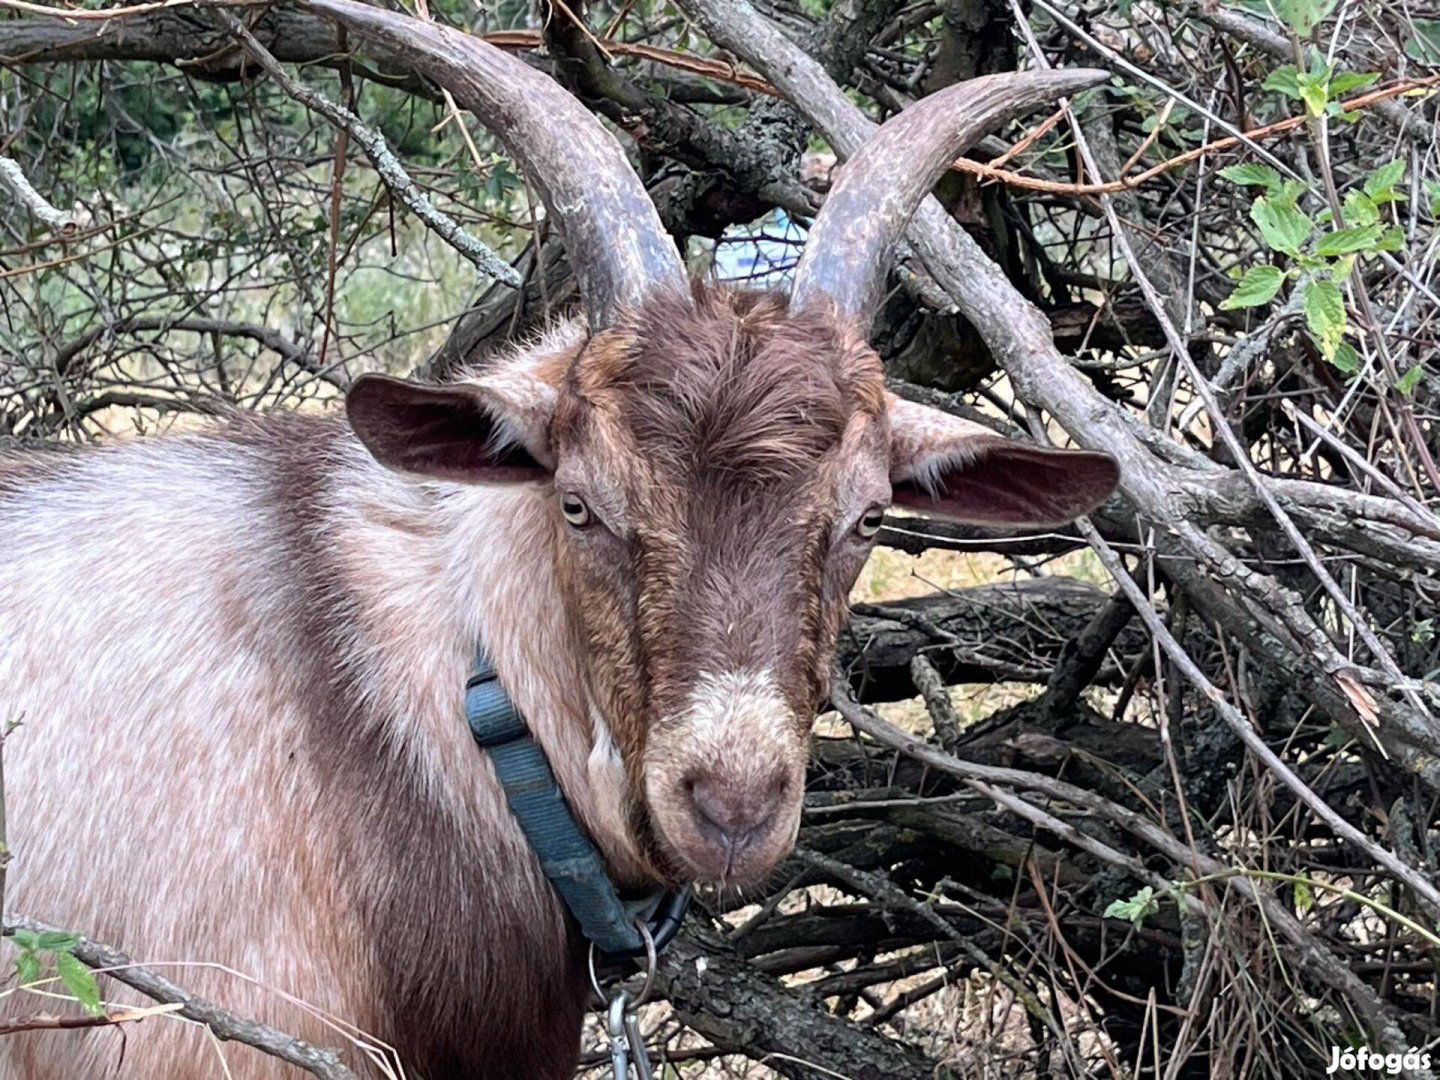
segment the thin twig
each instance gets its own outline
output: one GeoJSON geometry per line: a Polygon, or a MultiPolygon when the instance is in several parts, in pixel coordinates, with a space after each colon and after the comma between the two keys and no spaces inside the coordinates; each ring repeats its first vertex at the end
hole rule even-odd
{"type": "Polygon", "coordinates": [[[517,271],[497,253],[467,232],[449,215],[440,210],[418,188],[389,147],[383,135],[348,110],[294,79],[238,18],[224,9],[216,9],[215,15],[241,42],[252,57],[291,97],[323,116],[349,134],[365,151],[380,178],[395,199],[405,205],[428,227],[476,267],[480,274],[518,289],[524,284],[517,271]]]}
{"type": "Polygon", "coordinates": [[[150,1007],[119,1010],[96,1016],[80,1015],[59,1016],[47,1013],[38,1013],[17,1017],[0,1019],[0,1036],[29,1031],[86,1029],[137,1022],[156,1016],[178,1011],[184,1007],[178,1004],[166,1004],[150,1007]]]}
{"type": "MultiPolygon", "coordinates": [[[[1162,891],[1168,888],[1180,904],[1207,907],[1186,889],[1175,889],[1141,862],[1062,821],[1044,809],[1005,791],[1005,787],[1031,790],[1090,813],[1121,827],[1194,875],[1222,876],[1232,869],[1215,858],[1190,847],[1135,811],[1073,784],[1040,774],[961,760],[911,736],[857,703],[838,672],[832,684],[831,702],[848,724],[879,742],[938,771],[956,777],[1022,817],[1162,891]]],[[[1372,989],[1356,976],[1253,879],[1236,874],[1227,883],[1262,912],[1265,919],[1279,930],[1302,965],[1320,980],[1348,997],[1369,1022],[1375,1038],[1390,1052],[1404,1053],[1411,1044],[1372,989]]],[[[1415,1076],[1432,1080],[1429,1070],[1418,1070],[1415,1076]]]]}
{"type": "MultiPolygon", "coordinates": [[[[212,5],[199,0],[161,0],[155,3],[145,3],[98,10],[75,8],[65,8],[31,3],[26,0],[0,0],[0,7],[35,15],[58,18],[68,21],[82,21],[99,22],[155,12],[180,7],[199,7],[212,5]]],[[[222,2],[231,7],[268,5],[274,0],[213,0],[214,4],[222,2]]]]}
{"type": "Polygon", "coordinates": [[[1440,920],[1440,889],[1421,873],[1384,847],[1369,838],[1326,803],[1273,751],[1249,721],[1207,677],[1171,633],[1149,599],[1127,571],[1117,554],[1086,519],[1081,519],[1077,524],[1168,658],[1205,697],[1257,758],[1338,835],[1352,844],[1410,888],[1433,919],[1440,920]]]}
{"type": "MultiPolygon", "coordinates": [[[[160,974],[137,964],[127,954],[81,936],[70,952],[85,964],[161,1003],[178,1005],[177,1015],[204,1025],[220,1040],[243,1043],[306,1071],[323,1080],[357,1080],[355,1074],[341,1062],[337,1051],[316,1047],[267,1025],[238,1016],[185,990],[160,974]]],[[[37,934],[59,932],[58,928],[21,915],[5,914],[2,931],[7,937],[21,930],[37,934]]]]}

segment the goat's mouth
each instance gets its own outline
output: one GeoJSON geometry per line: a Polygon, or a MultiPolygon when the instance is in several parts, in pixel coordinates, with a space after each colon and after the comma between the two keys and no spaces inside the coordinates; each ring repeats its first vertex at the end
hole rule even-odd
{"type": "Polygon", "coordinates": [[[731,887],[764,883],[793,849],[800,819],[802,786],[785,784],[772,799],[755,806],[742,797],[719,801],[701,784],[686,780],[665,798],[650,800],[647,808],[655,839],[671,878],[682,883],[731,887]]]}
{"type": "Polygon", "coordinates": [[[784,859],[793,849],[793,839],[787,838],[777,850],[769,850],[750,841],[743,841],[737,844],[715,845],[678,851],[684,865],[684,875],[692,884],[722,887],[741,887],[766,883],[784,859]]]}

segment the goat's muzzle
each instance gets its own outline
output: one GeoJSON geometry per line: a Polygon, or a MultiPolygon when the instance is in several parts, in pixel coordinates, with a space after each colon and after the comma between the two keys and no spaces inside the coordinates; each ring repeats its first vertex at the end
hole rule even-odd
{"type": "Polygon", "coordinates": [[[705,883],[745,884],[763,880],[791,850],[798,828],[803,795],[806,750],[802,727],[767,673],[735,673],[698,679],[686,711],[656,726],[647,752],[646,801],[662,842],[683,866],[683,875],[705,883]]]}

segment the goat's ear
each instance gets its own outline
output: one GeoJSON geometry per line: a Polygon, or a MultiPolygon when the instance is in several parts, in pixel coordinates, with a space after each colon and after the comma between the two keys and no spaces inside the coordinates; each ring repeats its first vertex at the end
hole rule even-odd
{"type": "Polygon", "coordinates": [[[1004,438],[979,425],[888,394],[891,434],[891,477],[894,502],[971,524],[1014,526],[1058,525],[1090,512],[1110,495],[1119,481],[1119,466],[1109,454],[1047,448],[1004,438]]]}
{"type": "Polygon", "coordinates": [[[392,470],[465,483],[506,483],[538,480],[548,476],[549,453],[544,435],[554,403],[554,390],[538,382],[530,402],[517,403],[507,400],[507,395],[481,383],[427,385],[377,374],[366,374],[357,379],[346,396],[346,412],[355,434],[375,459],[392,470]],[[540,423],[540,411],[548,413],[545,424],[540,423]]]}

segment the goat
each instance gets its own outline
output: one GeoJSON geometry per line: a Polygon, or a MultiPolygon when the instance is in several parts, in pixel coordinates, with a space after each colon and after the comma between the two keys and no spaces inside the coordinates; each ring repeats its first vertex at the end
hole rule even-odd
{"type": "MultiPolygon", "coordinates": [[[[791,849],[800,818],[808,727],[826,691],[849,591],[893,502],[964,520],[1012,525],[1057,523],[1089,511],[1114,489],[1118,470],[1107,455],[1012,443],[979,426],[891,397],[867,334],[896,236],[949,161],[990,125],[1097,81],[1093,71],[987,78],[934,95],[890,121],[844,169],[813,227],[789,296],[693,285],[620,146],[581,105],[540,73],[465,34],[346,0],[312,0],[310,6],[449,89],[503,139],[540,190],[569,247],[585,315],[445,386],[367,375],[352,386],[344,418],[277,414],[236,419],[206,431],[82,450],[11,455],[0,464],[0,721],[25,721],[7,748],[14,863],[7,905],[122,947],[142,961],[207,961],[175,976],[199,993],[323,1045],[337,1042],[316,1012],[345,1020],[392,1047],[412,1078],[562,1078],[574,1068],[586,994],[584,943],[552,892],[462,718],[463,685],[480,641],[619,884],[761,881],[791,849]]],[[[221,1073],[203,1031],[169,1018],[129,1030],[12,1036],[0,1044],[0,1077],[42,1080],[128,1075],[169,1080],[221,1073]]],[[[234,1049],[230,1077],[274,1076],[273,1059],[234,1049]]]]}

